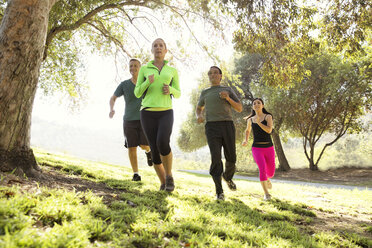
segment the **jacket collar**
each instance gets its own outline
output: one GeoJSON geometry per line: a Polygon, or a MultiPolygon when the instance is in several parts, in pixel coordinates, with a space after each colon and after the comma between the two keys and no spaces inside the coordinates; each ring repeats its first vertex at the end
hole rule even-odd
{"type": "MultiPolygon", "coordinates": [[[[153,64],[154,62],[154,60],[152,60],[147,63],[147,67],[148,67],[159,69],[153,64]]],[[[166,60],[164,60],[164,65],[165,67],[168,63],[168,61],[166,60]]]]}

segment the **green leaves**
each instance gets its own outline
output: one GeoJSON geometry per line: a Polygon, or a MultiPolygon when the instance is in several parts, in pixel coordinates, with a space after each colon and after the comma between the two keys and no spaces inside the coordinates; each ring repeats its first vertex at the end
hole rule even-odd
{"type": "Polygon", "coordinates": [[[326,47],[332,51],[343,54],[345,58],[356,57],[361,54],[365,55],[368,44],[368,35],[371,31],[372,18],[370,14],[371,7],[368,1],[344,1],[334,0],[330,2],[318,1],[309,3],[290,0],[270,0],[266,1],[234,0],[224,0],[225,6],[235,13],[235,18],[239,25],[239,29],[234,34],[235,49],[245,53],[260,53],[265,60],[261,70],[264,82],[270,85],[285,87],[292,85],[310,74],[305,68],[304,63],[309,57],[326,47]]]}
{"type": "MultiPolygon", "coordinates": [[[[64,92],[66,97],[70,100],[72,109],[79,106],[79,105],[85,98],[87,86],[79,76],[77,72],[83,68],[82,62],[79,58],[79,47],[71,40],[66,40],[65,42],[55,43],[51,46],[48,58],[42,65],[39,82],[39,87],[43,90],[45,95],[50,96],[57,92],[64,92]]],[[[68,35],[66,34],[59,38],[62,39],[68,39],[68,35]]]]}

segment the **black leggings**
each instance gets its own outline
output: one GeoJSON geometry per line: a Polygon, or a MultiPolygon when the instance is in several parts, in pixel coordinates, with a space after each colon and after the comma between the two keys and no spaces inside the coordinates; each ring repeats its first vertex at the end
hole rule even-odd
{"type": "Polygon", "coordinates": [[[149,142],[152,154],[153,164],[160,164],[162,163],[160,155],[164,156],[168,155],[171,151],[170,144],[170,136],[171,136],[174,119],[173,114],[173,109],[163,111],[153,111],[141,110],[140,119],[141,117],[141,124],[143,128],[145,134],[149,142]]]}

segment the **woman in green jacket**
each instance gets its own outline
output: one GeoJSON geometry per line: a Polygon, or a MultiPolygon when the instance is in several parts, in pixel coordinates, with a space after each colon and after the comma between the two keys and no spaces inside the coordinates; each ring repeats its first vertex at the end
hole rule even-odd
{"type": "Polygon", "coordinates": [[[152,52],[154,56],[154,60],[141,67],[134,92],[135,96],[139,98],[142,97],[141,117],[141,123],[151,147],[153,161],[156,171],[161,182],[160,190],[173,191],[175,187],[172,172],[172,152],[169,144],[174,120],[172,105],[172,97],[179,98],[181,93],[180,92],[178,73],[176,69],[168,65],[168,61],[164,60],[167,50],[166,44],[163,39],[158,38],[152,44],[152,52]]]}

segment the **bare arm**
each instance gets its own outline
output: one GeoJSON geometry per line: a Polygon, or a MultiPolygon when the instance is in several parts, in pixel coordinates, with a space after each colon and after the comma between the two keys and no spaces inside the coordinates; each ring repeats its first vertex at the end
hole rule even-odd
{"type": "Polygon", "coordinates": [[[114,94],[110,99],[109,103],[110,107],[110,111],[109,116],[110,118],[114,118],[113,117],[115,113],[114,107],[115,103],[115,102],[117,98],[114,94]]]}
{"type": "Polygon", "coordinates": [[[251,129],[251,119],[249,119],[251,118],[247,119],[247,126],[245,132],[245,139],[242,144],[244,146],[246,146],[248,144],[248,140],[250,135],[251,129]]]}
{"type": "Polygon", "coordinates": [[[240,112],[238,113],[242,112],[243,108],[242,103],[240,101],[236,102],[233,99],[229,98],[227,100],[235,111],[240,112]]]}
{"type": "Polygon", "coordinates": [[[197,122],[200,123],[204,122],[203,111],[204,113],[204,106],[197,106],[196,110],[196,114],[197,122]]]}
{"type": "Polygon", "coordinates": [[[226,91],[222,91],[221,93],[220,91],[220,96],[223,100],[224,99],[229,102],[229,103],[235,111],[240,112],[238,113],[242,112],[243,108],[243,107],[240,101],[236,102],[232,99],[230,97],[228,92],[226,91]]]}
{"type": "Polygon", "coordinates": [[[266,132],[270,134],[272,132],[273,126],[273,120],[271,115],[267,115],[266,119],[267,123],[267,125],[265,125],[258,121],[257,123],[261,128],[262,129],[266,132]]]}

